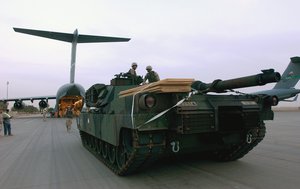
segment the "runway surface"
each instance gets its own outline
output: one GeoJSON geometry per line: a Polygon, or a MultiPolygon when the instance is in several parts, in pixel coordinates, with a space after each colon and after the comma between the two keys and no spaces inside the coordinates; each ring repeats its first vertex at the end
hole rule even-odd
{"type": "Polygon", "coordinates": [[[275,112],[275,121],[266,121],[267,134],[264,140],[252,151],[243,158],[237,161],[224,163],[214,162],[196,157],[192,158],[179,158],[168,161],[162,160],[143,172],[125,177],[121,177],[116,175],[97,159],[93,156],[82,146],[78,130],[73,122],[71,133],[67,133],[64,119],[49,119],[45,122],[40,118],[12,119],[12,132],[15,136],[0,136],[0,189],[72,189],[83,188],[92,189],[96,188],[107,189],[114,189],[118,188],[125,189],[179,189],[184,188],[227,189],[247,189],[300,188],[300,112],[275,112]]]}

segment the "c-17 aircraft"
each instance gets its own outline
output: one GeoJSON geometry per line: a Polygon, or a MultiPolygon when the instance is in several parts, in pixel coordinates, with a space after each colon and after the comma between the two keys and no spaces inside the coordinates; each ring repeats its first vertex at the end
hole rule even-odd
{"type": "Polygon", "coordinates": [[[300,89],[296,89],[294,88],[295,86],[298,82],[300,78],[300,57],[291,57],[290,59],[291,61],[282,75],[281,80],[275,84],[274,88],[269,90],[259,91],[251,94],[263,94],[273,96],[279,100],[280,101],[287,101],[289,102],[296,101],[298,96],[298,93],[300,93],[300,89]],[[296,97],[295,98],[291,100],[287,100],[287,99],[292,97],[296,97]]]}
{"type": "Polygon", "coordinates": [[[75,78],[76,49],[78,43],[83,43],[106,42],[126,42],[130,40],[130,38],[109,37],[105,36],[83,35],[79,34],[77,28],[72,35],[72,33],[64,33],[48,31],[18,28],[13,28],[15,32],[18,32],[31,35],[48,38],[61,41],[72,43],[71,56],[70,81],[70,83],[65,84],[61,86],[58,90],[56,95],[40,96],[36,97],[18,98],[12,98],[3,100],[6,102],[11,101],[15,101],[13,106],[17,109],[23,108],[23,101],[28,100],[32,102],[35,100],[40,100],[39,105],[41,109],[47,108],[48,104],[48,99],[56,99],[56,105],[55,109],[60,117],[64,116],[66,111],[67,107],[72,107],[74,115],[79,115],[82,108],[85,96],[85,89],[79,84],[74,82],[75,78]]]}

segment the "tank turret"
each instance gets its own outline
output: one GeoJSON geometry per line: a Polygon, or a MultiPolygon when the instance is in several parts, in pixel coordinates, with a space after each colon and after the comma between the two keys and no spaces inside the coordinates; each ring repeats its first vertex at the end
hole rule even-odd
{"type": "Polygon", "coordinates": [[[137,75],[133,75],[127,72],[127,73],[120,72],[122,73],[118,74],[115,74],[115,79],[114,77],[111,81],[111,85],[116,86],[133,85],[138,85],[142,83],[143,82],[143,78],[141,76],[137,75]]]}
{"type": "Polygon", "coordinates": [[[211,83],[207,84],[200,81],[196,81],[192,83],[192,88],[196,90],[200,91],[203,93],[211,92],[215,92],[220,93],[226,91],[224,90],[228,90],[247,87],[258,86],[264,85],[268,83],[277,82],[281,79],[281,77],[280,73],[276,72],[274,72],[274,69],[269,69],[267,70],[262,70],[263,73],[244,77],[227,80],[219,80],[221,79],[216,80],[211,83]]]}

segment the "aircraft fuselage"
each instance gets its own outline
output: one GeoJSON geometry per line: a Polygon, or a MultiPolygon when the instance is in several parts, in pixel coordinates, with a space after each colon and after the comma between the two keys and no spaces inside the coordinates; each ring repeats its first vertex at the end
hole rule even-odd
{"type": "Polygon", "coordinates": [[[77,116],[79,115],[83,105],[85,95],[85,91],[83,87],[79,84],[73,83],[69,83],[64,85],[59,88],[56,97],[56,104],[57,112],[59,117],[64,117],[65,114],[68,107],[70,107],[72,110],[74,115],[77,116]]]}

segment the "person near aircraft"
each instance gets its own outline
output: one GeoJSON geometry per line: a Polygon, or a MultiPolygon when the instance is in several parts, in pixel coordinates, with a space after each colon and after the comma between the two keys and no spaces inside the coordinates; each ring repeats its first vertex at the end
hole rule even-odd
{"type": "Polygon", "coordinates": [[[147,73],[144,78],[143,84],[145,84],[148,79],[148,81],[149,83],[156,82],[160,80],[160,78],[158,74],[156,74],[158,73],[152,70],[152,65],[151,67],[150,65],[146,67],[147,73]]]}
{"type": "Polygon", "coordinates": [[[3,128],[3,122],[2,109],[0,109],[0,134],[3,128]]]}
{"type": "Polygon", "coordinates": [[[71,128],[73,115],[72,108],[69,106],[68,105],[66,112],[66,118],[67,116],[66,125],[67,131],[70,132],[71,128]]]}
{"type": "Polygon", "coordinates": [[[46,115],[48,111],[47,107],[46,109],[45,107],[42,111],[43,117],[43,121],[46,121],[46,115]]]}
{"type": "Polygon", "coordinates": [[[7,109],[5,113],[4,111],[2,114],[3,118],[4,131],[4,135],[7,135],[12,136],[11,131],[11,126],[10,119],[13,117],[7,113],[10,111],[7,109]]]}

